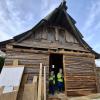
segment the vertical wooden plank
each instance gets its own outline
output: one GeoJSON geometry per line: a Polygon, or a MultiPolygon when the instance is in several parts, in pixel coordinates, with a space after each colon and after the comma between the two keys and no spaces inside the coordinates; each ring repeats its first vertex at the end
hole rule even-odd
{"type": "Polygon", "coordinates": [[[96,87],[98,93],[100,93],[100,86],[97,74],[95,61],[95,55],[94,57],[94,61],[93,59],[94,63],[94,69],[95,75],[96,87]]]}
{"type": "Polygon", "coordinates": [[[41,100],[44,100],[44,76],[42,76],[42,80],[41,87],[41,100]]]}
{"type": "MultiPolygon", "coordinates": [[[[34,87],[35,87],[35,84],[33,83],[32,84],[25,84],[25,86],[24,86],[24,93],[23,93],[23,98],[21,99],[20,100],[34,100],[34,95],[36,95],[34,94],[35,93],[34,87]]],[[[18,100],[19,100],[19,99],[18,100]]]]}
{"type": "Polygon", "coordinates": [[[67,94],[67,89],[66,76],[66,72],[65,68],[66,70],[65,65],[65,55],[63,55],[63,67],[64,79],[65,90],[65,94],[67,94]]]}
{"type": "Polygon", "coordinates": [[[42,63],[40,63],[40,68],[39,77],[38,90],[38,99],[36,100],[41,100],[41,89],[42,77],[42,63]]]}
{"type": "Polygon", "coordinates": [[[37,91],[38,93],[37,88],[38,84],[37,86],[38,82],[37,81],[38,77],[36,76],[35,75],[33,80],[34,86],[34,92],[35,90],[34,95],[34,99],[32,100],[37,100],[37,91]]]}
{"type": "Polygon", "coordinates": [[[0,86],[0,95],[1,95],[4,89],[5,88],[0,86]]]}
{"type": "Polygon", "coordinates": [[[44,27],[43,30],[42,35],[42,39],[45,39],[46,41],[47,37],[47,28],[44,27]]]}
{"type": "Polygon", "coordinates": [[[57,28],[55,26],[55,34],[56,32],[55,36],[57,42],[59,39],[59,33],[57,28]]]}
{"type": "Polygon", "coordinates": [[[24,91],[24,87],[26,83],[28,75],[29,74],[24,74],[22,78],[22,79],[18,93],[17,99],[20,100],[22,100],[24,91]]]}
{"type": "Polygon", "coordinates": [[[46,100],[46,66],[44,66],[44,100],[46,100]]]}
{"type": "Polygon", "coordinates": [[[0,95],[0,100],[16,100],[17,98],[17,92],[19,91],[15,91],[8,93],[4,93],[0,95]]]}
{"type": "Polygon", "coordinates": [[[14,59],[13,62],[13,66],[18,66],[18,59],[14,59]]]}
{"type": "Polygon", "coordinates": [[[98,87],[97,92],[100,93],[100,68],[98,67],[96,68],[97,78],[97,83],[98,84],[97,87],[98,85],[97,89],[98,87]]]}
{"type": "Polygon", "coordinates": [[[23,97],[22,99],[17,98],[19,99],[17,100],[37,100],[37,76],[34,76],[33,81],[30,85],[30,82],[29,84],[25,84],[24,88],[23,97]]]}

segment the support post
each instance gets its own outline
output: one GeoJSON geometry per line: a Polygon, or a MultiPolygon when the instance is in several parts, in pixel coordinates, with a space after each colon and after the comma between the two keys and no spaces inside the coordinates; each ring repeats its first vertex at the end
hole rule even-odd
{"type": "Polygon", "coordinates": [[[44,100],[46,100],[46,66],[44,66],[44,100]]]}
{"type": "Polygon", "coordinates": [[[18,66],[18,59],[14,59],[13,62],[13,66],[18,66]]]}
{"type": "Polygon", "coordinates": [[[40,68],[39,77],[38,90],[38,99],[36,100],[41,100],[42,96],[41,97],[41,92],[42,88],[41,90],[42,86],[41,88],[42,80],[42,63],[40,63],[40,68]]]}

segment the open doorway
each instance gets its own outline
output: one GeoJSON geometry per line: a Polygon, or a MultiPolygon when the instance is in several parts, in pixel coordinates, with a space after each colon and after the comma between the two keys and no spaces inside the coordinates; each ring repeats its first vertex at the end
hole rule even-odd
{"type": "MultiPolygon", "coordinates": [[[[57,75],[59,71],[59,69],[62,69],[63,70],[63,54],[50,54],[49,61],[49,72],[54,71],[55,77],[55,83],[57,86],[57,75]],[[54,65],[54,69],[53,66],[52,65],[54,65]]],[[[63,92],[65,90],[64,87],[63,87],[63,92]]],[[[64,79],[63,81],[63,86],[64,86],[64,79]]],[[[63,76],[64,76],[64,72],[63,71],[63,76]]]]}

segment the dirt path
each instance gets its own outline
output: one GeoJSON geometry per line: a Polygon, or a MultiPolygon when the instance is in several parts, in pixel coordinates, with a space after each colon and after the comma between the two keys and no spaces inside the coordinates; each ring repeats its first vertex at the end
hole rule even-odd
{"type": "Polygon", "coordinates": [[[69,98],[69,100],[100,100],[100,93],[96,94],[93,94],[88,96],[78,97],[69,98]]]}
{"type": "Polygon", "coordinates": [[[61,93],[59,94],[57,94],[54,96],[59,99],[55,99],[52,100],[56,100],[60,99],[58,100],[100,100],[100,93],[96,94],[88,95],[89,96],[76,97],[67,97],[65,94],[61,93]]]}

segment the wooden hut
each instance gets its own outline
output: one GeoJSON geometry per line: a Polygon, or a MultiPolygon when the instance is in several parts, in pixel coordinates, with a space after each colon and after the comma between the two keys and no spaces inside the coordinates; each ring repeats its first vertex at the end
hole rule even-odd
{"type": "MultiPolygon", "coordinates": [[[[58,73],[59,68],[63,68],[65,91],[68,95],[80,95],[84,93],[88,94],[89,93],[95,93],[97,92],[96,69],[95,63],[95,59],[99,59],[100,55],[94,51],[92,49],[84,40],[82,35],[75,25],[76,21],[67,13],[67,8],[66,3],[64,0],[57,8],[52,11],[49,15],[44,18],[34,27],[26,32],[23,33],[16,36],[11,39],[6,41],[0,42],[0,49],[4,51],[6,54],[5,65],[10,65],[13,63],[13,59],[18,59],[20,65],[25,65],[24,78],[27,79],[23,82],[26,83],[31,83],[34,75],[38,75],[39,69],[39,63],[43,63],[43,65],[47,66],[47,76],[52,68],[51,65],[55,65],[56,74],[57,73],[58,73]]],[[[47,84],[48,82],[48,77],[47,79],[47,84]]]]}

